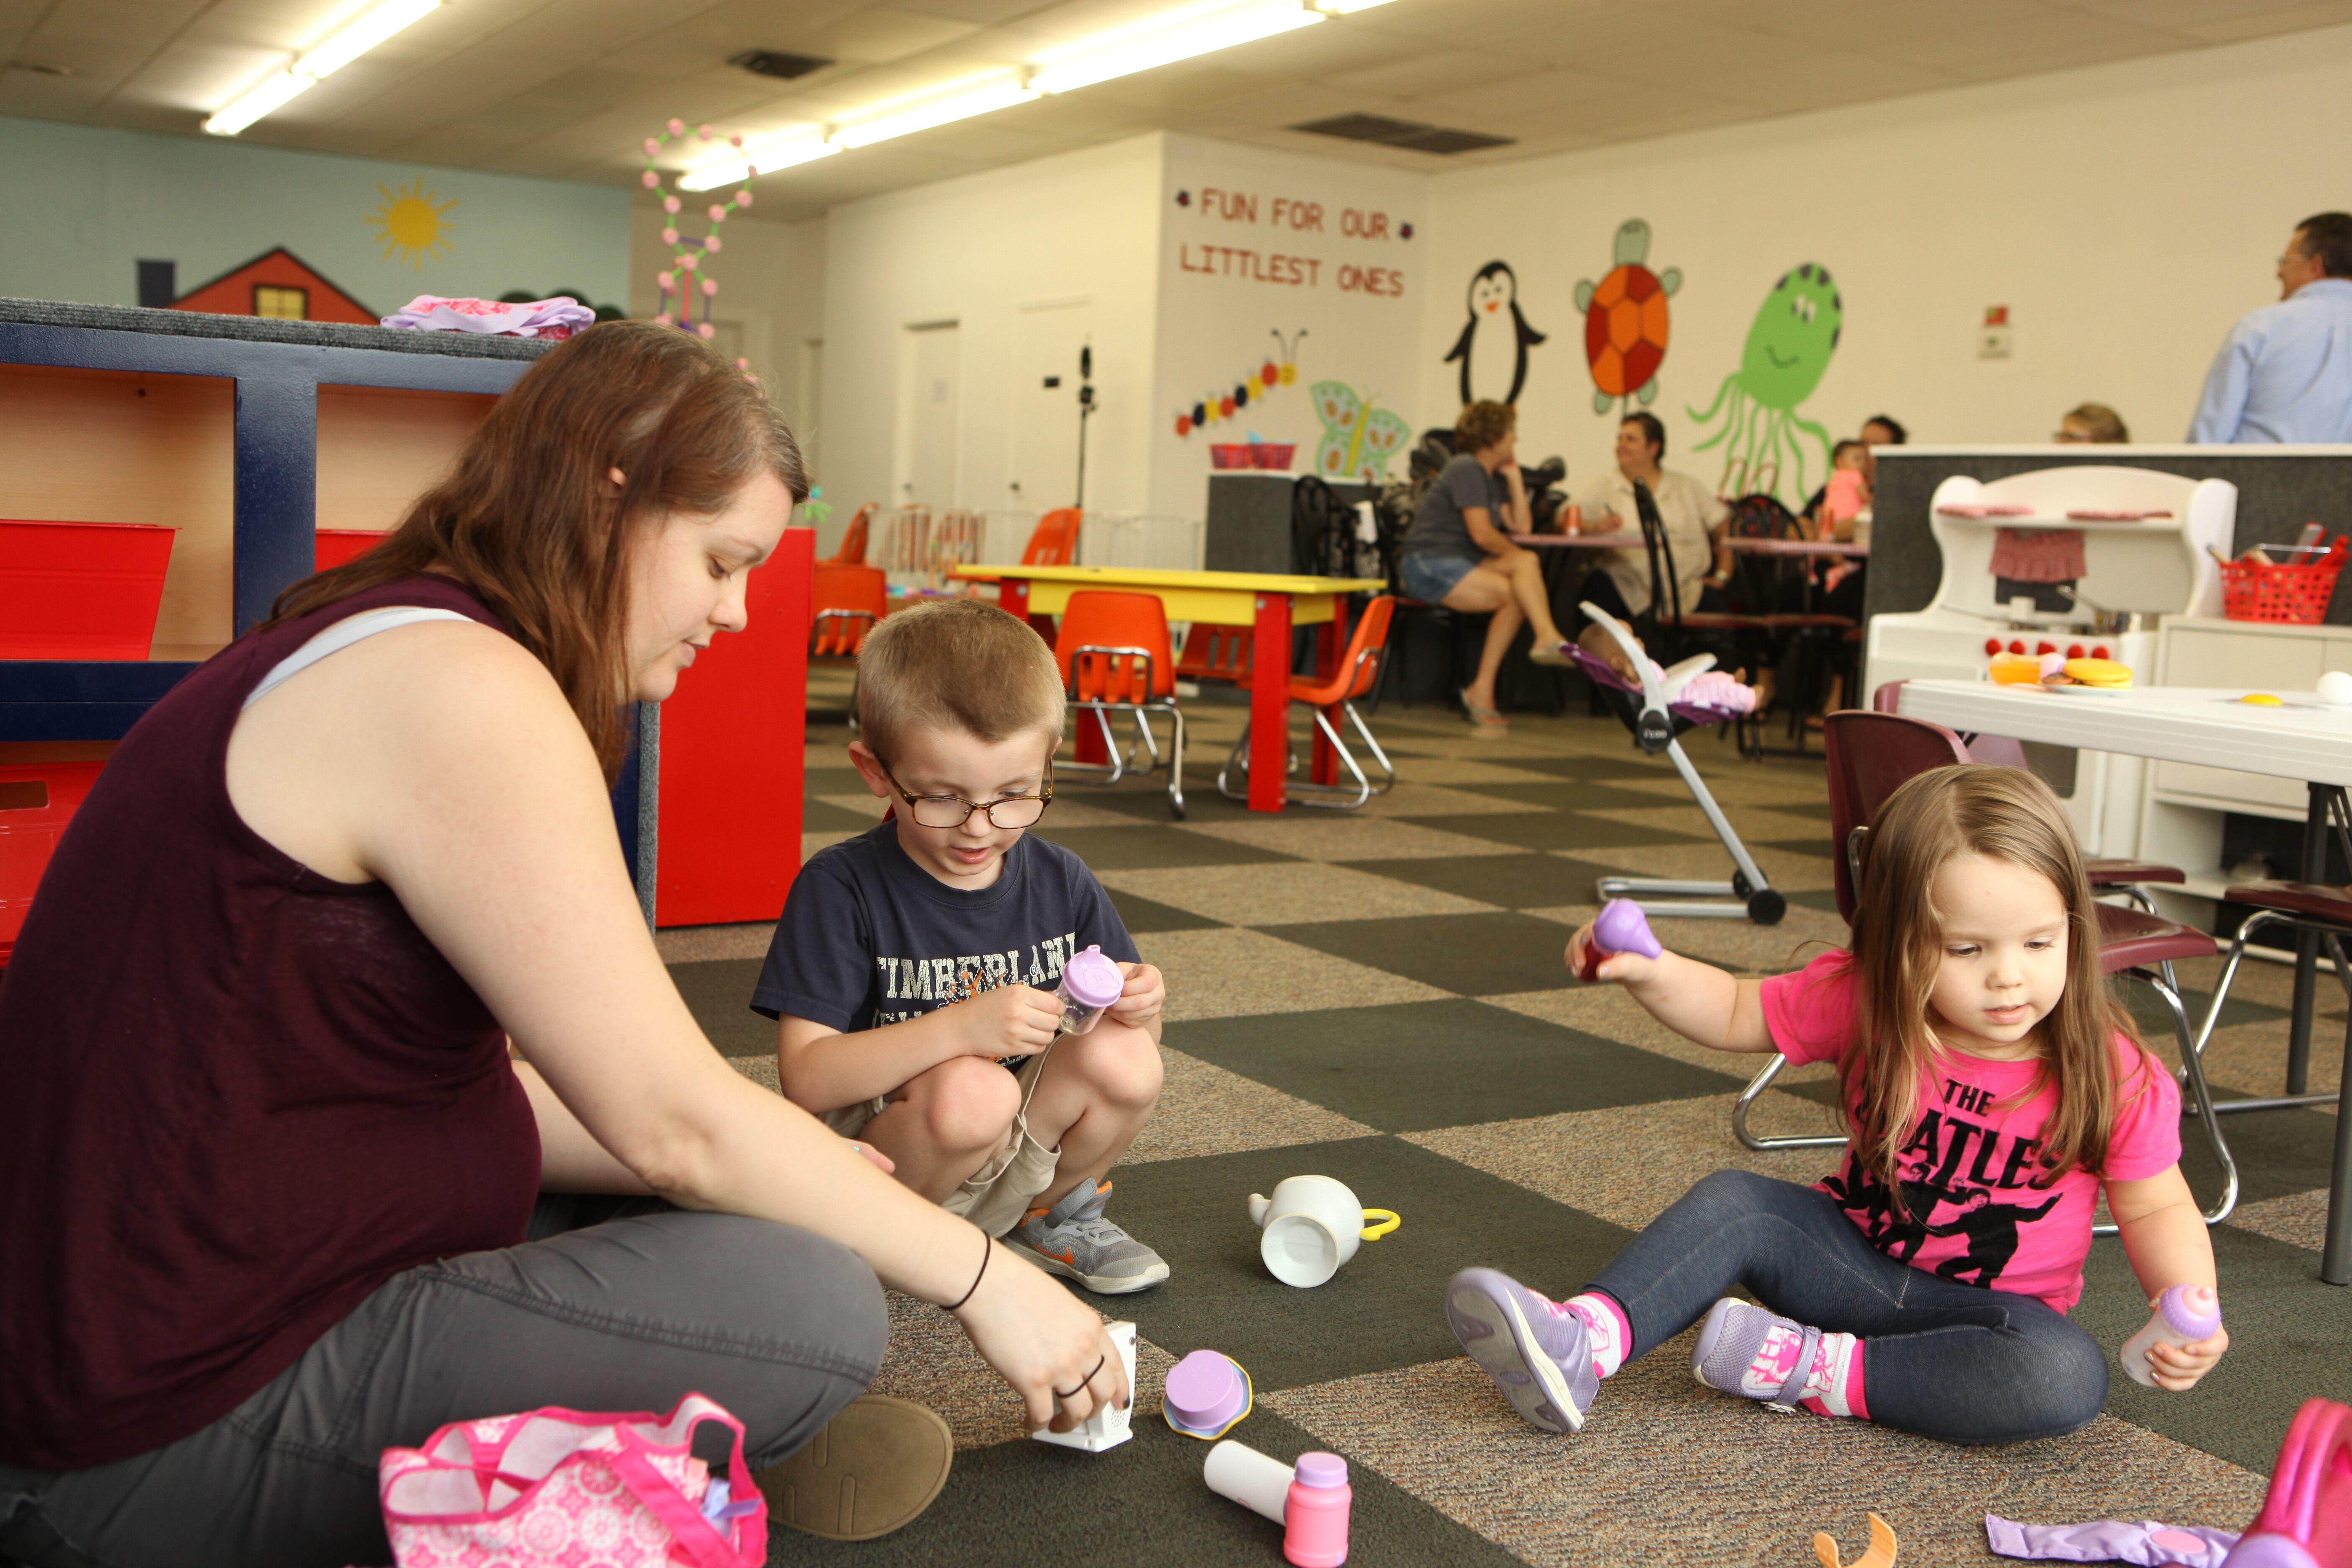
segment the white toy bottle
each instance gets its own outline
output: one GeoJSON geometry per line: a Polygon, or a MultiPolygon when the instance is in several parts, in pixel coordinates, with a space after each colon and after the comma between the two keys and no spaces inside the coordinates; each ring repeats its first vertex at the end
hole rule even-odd
{"type": "Polygon", "coordinates": [[[2158,1306],[2148,1323],[2128,1340],[2118,1353],[2125,1371],[2134,1381],[2147,1386],[2157,1386],[2148,1360],[2150,1349],[2158,1342],[2183,1345],[2205,1339],[2219,1330],[2222,1322],[2214,1289],[2200,1285],[2177,1285],[2167,1289],[2158,1299],[2158,1306]]]}

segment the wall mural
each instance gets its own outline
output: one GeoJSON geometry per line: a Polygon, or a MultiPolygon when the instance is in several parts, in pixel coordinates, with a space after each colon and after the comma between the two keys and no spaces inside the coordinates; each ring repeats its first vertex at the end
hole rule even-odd
{"type": "Polygon", "coordinates": [[[1704,413],[1686,406],[1686,416],[1704,426],[1720,416],[1722,426],[1693,449],[1725,448],[1725,467],[1716,492],[1727,497],[1759,492],[1774,493],[1795,510],[1830,468],[1831,440],[1823,426],[1801,416],[1796,409],[1819,385],[1841,337],[1843,300],[1826,268],[1810,261],[1780,276],[1760,307],[1748,335],[1739,368],[1725,379],[1713,404],[1704,413]],[[1807,439],[1819,448],[1818,469],[1807,468],[1807,439]]]}
{"type": "Polygon", "coordinates": [[[421,175],[398,189],[378,183],[383,203],[366,216],[387,259],[395,256],[420,270],[427,258],[437,258],[454,247],[448,237],[456,227],[444,215],[459,204],[457,198],[436,202],[436,194],[425,189],[421,175]]]}
{"type": "Polygon", "coordinates": [[[1205,396],[1175,415],[1175,432],[1181,437],[1233,416],[1276,387],[1294,384],[1297,377],[1297,346],[1307,333],[1303,327],[1286,341],[1278,329],[1269,329],[1276,342],[1281,361],[1267,359],[1228,393],[1221,390],[1205,396]]]}
{"type": "Polygon", "coordinates": [[[1515,405],[1527,379],[1528,348],[1545,342],[1547,335],[1528,326],[1517,301],[1517,277],[1508,263],[1499,259],[1489,261],[1475,274],[1467,291],[1467,321],[1444,363],[1461,362],[1459,386],[1462,404],[1485,400],[1515,405]]]}
{"type": "Polygon", "coordinates": [[[1657,374],[1668,347],[1670,330],[1669,299],[1683,281],[1679,268],[1654,274],[1645,264],[1653,234],[1648,223],[1632,217],[1617,229],[1612,268],[1597,285],[1589,279],[1578,282],[1575,294],[1577,307],[1586,317],[1585,347],[1595,390],[1593,404],[1596,414],[1607,415],[1613,403],[1622,403],[1621,412],[1630,414],[1636,401],[1646,407],[1658,394],[1657,374]]]}
{"type": "Polygon", "coordinates": [[[1407,421],[1393,412],[1377,407],[1373,399],[1363,397],[1347,384],[1334,380],[1314,383],[1309,392],[1325,431],[1317,449],[1315,472],[1327,479],[1370,481],[1385,480],[1387,462],[1410,442],[1412,432],[1407,421]]]}

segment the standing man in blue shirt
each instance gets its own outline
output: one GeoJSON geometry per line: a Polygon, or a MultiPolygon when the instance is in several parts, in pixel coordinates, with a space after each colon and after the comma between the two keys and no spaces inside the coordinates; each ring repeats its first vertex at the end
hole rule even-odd
{"type": "Polygon", "coordinates": [[[2233,329],[2211,365],[2188,438],[2195,444],[2352,442],[2352,215],[2329,211],[2299,224],[2278,265],[2282,300],[2247,314],[2233,329]]]}

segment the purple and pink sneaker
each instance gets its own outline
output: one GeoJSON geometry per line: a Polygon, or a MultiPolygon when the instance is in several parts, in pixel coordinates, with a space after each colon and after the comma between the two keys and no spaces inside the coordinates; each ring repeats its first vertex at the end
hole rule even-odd
{"type": "Polygon", "coordinates": [[[1599,1387],[1584,1321],[1570,1308],[1551,1301],[1497,1271],[1476,1267],[1456,1273],[1445,1290],[1447,1323],[1467,1354],[1493,1378],[1514,1409],[1526,1420],[1549,1433],[1570,1433],[1580,1430],[1599,1387]]]}

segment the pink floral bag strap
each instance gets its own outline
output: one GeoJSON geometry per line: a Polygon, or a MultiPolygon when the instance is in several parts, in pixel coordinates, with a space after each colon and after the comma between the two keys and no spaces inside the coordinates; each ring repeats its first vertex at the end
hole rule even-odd
{"type": "MultiPolygon", "coordinates": [[[[668,1529],[674,1542],[673,1556],[697,1568],[763,1568],[767,1556],[764,1503],[725,1521],[712,1520],[652,1462],[656,1447],[633,1424],[614,1428],[619,1448],[609,1456],[614,1468],[642,1504],[668,1529]]],[[[727,1477],[733,1507],[751,1504],[761,1497],[743,1454],[743,1424],[717,1403],[698,1394],[689,1394],[672,1414],[669,1424],[684,1423],[681,1450],[690,1448],[693,1431],[705,1420],[720,1422],[732,1434],[727,1477]]]]}

